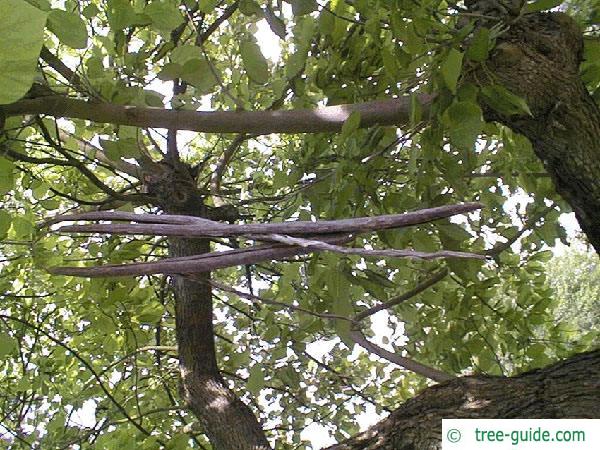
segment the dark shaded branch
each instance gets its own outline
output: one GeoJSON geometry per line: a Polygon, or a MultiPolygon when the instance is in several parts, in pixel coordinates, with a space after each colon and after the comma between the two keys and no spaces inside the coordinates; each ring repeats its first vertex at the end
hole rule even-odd
{"type": "Polygon", "coordinates": [[[206,30],[202,33],[197,35],[195,43],[198,46],[202,46],[203,44],[220,26],[222,24],[236,11],[239,5],[239,0],[237,0],[230,5],[223,11],[222,15],[217,18],[213,23],[208,26],[206,30]]]}
{"type": "Polygon", "coordinates": [[[89,93],[90,91],[89,87],[85,85],[79,75],[73,71],[67,66],[45,46],[43,46],[40,55],[41,59],[46,62],[49,66],[57,72],[72,86],[79,92],[85,94],[89,93]]]}
{"type": "Polygon", "coordinates": [[[389,309],[401,303],[414,297],[443,279],[448,273],[448,269],[442,269],[412,289],[402,294],[392,298],[385,302],[372,307],[359,313],[354,316],[353,320],[358,322],[380,311],[389,309]]]}
{"type": "Polygon", "coordinates": [[[513,244],[527,231],[533,229],[538,221],[544,217],[550,212],[555,209],[555,205],[553,204],[528,219],[521,229],[505,242],[500,242],[490,249],[486,250],[485,253],[487,256],[494,257],[498,256],[501,253],[509,248],[513,244]]]}
{"type": "Polygon", "coordinates": [[[214,171],[211,175],[210,184],[210,191],[216,205],[219,206],[222,201],[219,195],[221,190],[221,182],[225,171],[229,163],[242,144],[248,137],[247,135],[241,134],[234,139],[224,151],[217,163],[214,171]]]}
{"type": "Polygon", "coordinates": [[[65,158],[69,162],[71,166],[77,169],[83,175],[87,178],[100,190],[112,198],[119,200],[125,200],[129,197],[124,194],[120,194],[102,181],[82,162],[70,155],[67,150],[63,148],[61,143],[55,142],[46,126],[40,118],[38,117],[36,121],[44,138],[48,143],[53,148],[65,158]]]}
{"type": "Polygon", "coordinates": [[[46,164],[58,166],[69,167],[74,167],[77,165],[71,161],[56,158],[48,157],[38,158],[40,157],[33,157],[10,149],[6,146],[2,146],[4,147],[0,147],[0,154],[8,157],[12,160],[29,163],[36,164],[46,164]]]}

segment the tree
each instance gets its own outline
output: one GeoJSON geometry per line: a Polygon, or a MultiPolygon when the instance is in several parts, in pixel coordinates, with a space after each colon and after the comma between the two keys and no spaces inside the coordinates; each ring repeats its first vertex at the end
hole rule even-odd
{"type": "Polygon", "coordinates": [[[600,293],[600,273],[597,255],[580,249],[571,249],[562,255],[554,257],[547,263],[548,281],[549,286],[555,291],[554,297],[557,301],[556,310],[556,317],[577,332],[583,335],[587,333],[594,333],[598,328],[600,317],[596,304],[600,293]]]}
{"type": "Polygon", "coordinates": [[[360,435],[337,448],[436,448],[436,425],[408,433],[397,443],[400,421],[453,393],[456,414],[461,395],[473,385],[481,386],[481,394],[514,392],[489,406],[487,416],[507,415],[506,398],[514,416],[577,417],[598,414],[593,407],[577,408],[599,399],[583,380],[600,370],[593,340],[582,340],[554,322],[544,263],[556,238],[566,239],[557,217],[572,209],[591,244],[600,252],[600,133],[597,7],[575,1],[565,6],[572,14],[538,12],[558,4],[544,0],[526,5],[503,2],[444,2],[310,1],[65,1],[64,9],[41,0],[0,0],[0,113],[2,128],[0,171],[3,305],[0,351],[7,357],[1,372],[3,432],[12,447],[68,448],[73,445],[113,448],[136,441],[139,448],[267,449],[275,439],[277,449],[298,448],[303,428],[314,422],[330,426],[339,440],[358,432],[355,417],[371,403],[376,412],[390,412],[434,380],[451,379],[403,405],[374,431],[360,435]],[[75,278],[56,266],[119,264],[167,257],[191,260],[214,258],[210,250],[230,248],[236,258],[263,235],[194,237],[179,234],[146,237],[113,231],[107,238],[81,226],[62,229],[85,233],[68,235],[33,225],[68,212],[119,210],[173,215],[197,229],[215,230],[214,221],[257,223],[370,216],[445,207],[477,200],[484,209],[448,220],[358,235],[353,245],[369,249],[412,249],[408,260],[323,252],[284,261],[238,259],[238,264],[210,272],[101,278],[75,278]],[[561,413],[544,401],[536,412],[521,406],[545,377],[555,377],[563,374],[558,392],[570,392],[561,413]],[[281,58],[266,60],[253,34],[262,19],[281,48],[281,58]],[[418,258],[415,252],[471,252],[489,259],[418,258]],[[74,419],[84,402],[95,408],[96,424],[88,428],[75,426],[74,419]],[[525,193],[532,202],[523,202],[512,217],[502,208],[515,193],[525,193]],[[569,361],[514,379],[499,379],[575,354],[569,361]],[[370,352],[353,353],[356,341],[370,352]],[[452,379],[475,371],[480,377],[452,379]],[[159,91],[168,83],[172,96],[159,91]]]}

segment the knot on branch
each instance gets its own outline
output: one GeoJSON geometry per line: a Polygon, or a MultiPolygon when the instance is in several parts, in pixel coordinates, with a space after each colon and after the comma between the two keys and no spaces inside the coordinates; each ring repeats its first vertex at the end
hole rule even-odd
{"type": "MultiPolygon", "coordinates": [[[[580,63],[582,59],[583,41],[581,32],[576,22],[566,14],[558,12],[524,14],[511,22],[508,28],[498,36],[495,49],[491,53],[489,60],[468,76],[468,80],[481,86],[498,84],[525,100],[531,112],[532,121],[551,113],[559,99],[579,98],[581,85],[578,73],[580,63]]],[[[506,117],[490,109],[485,111],[488,120],[496,120],[515,127],[514,117],[506,117]]]]}
{"type": "Polygon", "coordinates": [[[203,202],[203,195],[196,185],[196,183],[191,166],[187,164],[179,162],[162,162],[151,165],[151,170],[147,171],[143,174],[143,179],[145,190],[154,197],[155,204],[167,213],[176,213],[200,217],[206,217],[206,209],[203,202]]]}

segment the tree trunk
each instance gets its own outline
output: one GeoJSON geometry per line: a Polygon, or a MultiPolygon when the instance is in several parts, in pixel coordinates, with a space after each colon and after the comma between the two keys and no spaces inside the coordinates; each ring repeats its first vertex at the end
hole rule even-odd
{"type": "Polygon", "coordinates": [[[600,350],[577,355],[567,360],[542,369],[535,370],[512,378],[504,377],[474,376],[458,378],[427,389],[395,410],[389,417],[368,430],[353,437],[342,443],[331,446],[326,450],[436,450],[440,448],[442,435],[441,418],[479,419],[484,418],[600,418],[600,350]]]}
{"type": "MultiPolygon", "coordinates": [[[[253,412],[236,395],[228,386],[220,374],[218,367],[214,340],[212,291],[209,283],[210,273],[194,274],[194,279],[179,274],[171,276],[175,299],[176,330],[181,380],[181,395],[186,404],[198,419],[214,450],[266,450],[270,449],[263,430],[253,412]]],[[[207,217],[207,212],[188,165],[178,164],[158,164],[145,178],[147,189],[156,199],[157,203],[165,213],[207,217]]],[[[169,256],[190,256],[210,252],[210,241],[205,239],[169,238],[169,256]]]]}
{"type": "Polygon", "coordinates": [[[579,75],[579,65],[582,59],[583,39],[581,30],[572,18],[562,12],[527,14],[510,25],[510,29],[499,38],[497,46],[484,70],[476,71],[470,78],[484,85],[494,82],[501,84],[513,93],[525,99],[531,111],[531,115],[503,115],[487,107],[485,111],[487,120],[496,120],[529,138],[536,154],[544,164],[555,185],[557,191],[569,204],[575,213],[582,229],[595,249],[600,255],[600,109],[588,92],[579,75]]]}

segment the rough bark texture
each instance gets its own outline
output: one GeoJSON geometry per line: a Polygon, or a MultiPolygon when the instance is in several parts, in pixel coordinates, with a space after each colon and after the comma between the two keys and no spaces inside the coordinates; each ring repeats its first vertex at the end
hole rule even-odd
{"type": "Polygon", "coordinates": [[[475,376],[459,378],[427,389],[419,395],[405,403],[382,422],[344,442],[328,448],[327,450],[436,450],[441,448],[441,418],[600,418],[600,350],[594,352],[577,355],[563,362],[511,378],[475,376]]]}
{"type": "MultiPolygon", "coordinates": [[[[199,273],[195,280],[178,275],[172,276],[176,307],[176,330],[181,380],[181,395],[187,405],[198,419],[214,450],[266,450],[270,449],[263,430],[251,410],[228,387],[219,372],[214,339],[212,293],[209,283],[210,272],[199,273]]],[[[175,167],[168,164],[157,165],[145,179],[146,188],[156,199],[157,204],[167,213],[207,217],[207,211],[202,202],[202,197],[196,187],[188,166],[179,163],[175,167]]],[[[169,239],[169,256],[184,257],[210,252],[210,242],[206,239],[193,239],[174,237],[169,239]]]]}
{"type": "Polygon", "coordinates": [[[525,15],[510,25],[509,31],[502,35],[485,71],[476,72],[475,77],[481,84],[498,83],[526,100],[533,116],[523,115],[504,116],[488,109],[486,113],[488,119],[497,120],[529,138],[536,154],[544,164],[554,183],[557,191],[569,204],[574,211],[582,229],[596,250],[600,254],[600,110],[579,77],[579,65],[581,61],[583,44],[582,33],[575,21],[565,13],[552,12],[525,15]]]}

